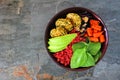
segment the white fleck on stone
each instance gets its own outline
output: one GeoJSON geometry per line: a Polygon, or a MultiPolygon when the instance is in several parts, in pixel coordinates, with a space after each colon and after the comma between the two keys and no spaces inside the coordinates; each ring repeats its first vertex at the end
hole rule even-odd
{"type": "Polygon", "coordinates": [[[11,49],[7,50],[5,52],[1,52],[0,55],[1,55],[0,58],[2,61],[0,61],[0,65],[1,69],[3,67],[8,67],[8,66],[12,64],[10,63],[12,63],[15,56],[15,52],[14,49],[11,49]]]}
{"type": "Polygon", "coordinates": [[[16,27],[12,26],[8,24],[3,24],[1,25],[0,26],[0,35],[5,35],[12,34],[16,32],[16,27]]]}

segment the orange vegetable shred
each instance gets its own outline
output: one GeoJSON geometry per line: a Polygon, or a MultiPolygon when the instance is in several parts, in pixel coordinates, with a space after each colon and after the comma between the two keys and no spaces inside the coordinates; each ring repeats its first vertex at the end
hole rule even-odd
{"type": "Polygon", "coordinates": [[[93,37],[100,37],[102,35],[103,31],[102,32],[98,32],[93,34],[93,37]]]}
{"type": "Polygon", "coordinates": [[[101,42],[101,43],[105,42],[105,36],[103,34],[104,31],[102,31],[102,26],[101,26],[99,21],[97,20],[91,19],[90,22],[90,27],[88,29],[87,27],[86,34],[83,36],[88,37],[89,37],[90,40],[94,42],[101,42]]]}
{"type": "Polygon", "coordinates": [[[92,20],[94,19],[90,20],[90,24],[93,25],[98,25],[100,22],[96,20],[92,20]]]}
{"type": "Polygon", "coordinates": [[[103,35],[100,36],[100,41],[101,43],[105,42],[105,36],[103,35]]]}
{"type": "Polygon", "coordinates": [[[89,39],[94,42],[98,42],[100,40],[98,38],[94,37],[90,37],[89,39]]]}
{"type": "Polygon", "coordinates": [[[91,27],[96,30],[101,31],[102,29],[102,27],[98,25],[92,25],[91,27]]]}
{"type": "Polygon", "coordinates": [[[93,31],[92,28],[87,28],[87,30],[88,36],[92,36],[93,31]]]}
{"type": "Polygon", "coordinates": [[[97,33],[98,31],[99,30],[93,29],[93,33],[97,33]]]}

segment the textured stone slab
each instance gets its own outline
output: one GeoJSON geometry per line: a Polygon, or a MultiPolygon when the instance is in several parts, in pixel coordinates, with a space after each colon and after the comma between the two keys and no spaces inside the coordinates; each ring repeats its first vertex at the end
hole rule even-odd
{"type": "Polygon", "coordinates": [[[21,65],[23,65],[27,67],[31,76],[33,77],[35,75],[39,72],[38,79],[39,80],[39,77],[44,76],[43,78],[55,80],[107,80],[119,80],[120,72],[119,74],[120,66],[120,56],[119,51],[120,53],[119,47],[120,39],[119,35],[120,33],[120,29],[119,25],[120,17],[119,15],[120,13],[119,9],[120,5],[120,1],[118,0],[106,0],[102,1],[96,0],[81,0],[83,1],[77,0],[0,0],[0,80],[25,80],[25,78],[23,77],[13,77],[13,72],[15,68],[21,65]],[[106,54],[103,59],[98,65],[91,69],[86,71],[80,72],[74,72],[66,70],[60,67],[52,61],[48,55],[46,49],[45,51],[44,38],[44,34],[47,24],[52,17],[58,12],[64,9],[69,7],[73,7],[74,6],[84,7],[90,9],[95,12],[102,18],[106,25],[108,29],[109,33],[109,46],[107,51],[106,54]],[[38,68],[35,67],[37,66],[38,68]]]}

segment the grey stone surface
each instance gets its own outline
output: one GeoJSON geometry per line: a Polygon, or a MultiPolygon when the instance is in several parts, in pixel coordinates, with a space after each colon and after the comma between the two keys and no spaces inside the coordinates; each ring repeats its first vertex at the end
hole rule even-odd
{"type": "Polygon", "coordinates": [[[120,53],[119,55],[120,49],[119,50],[120,46],[119,47],[120,39],[119,35],[120,33],[120,29],[119,25],[120,19],[119,13],[120,15],[120,1],[118,0],[67,0],[0,0],[0,80],[25,80],[25,78],[21,77],[15,77],[12,75],[15,68],[20,65],[24,65],[28,67],[28,68],[31,73],[32,78],[34,76],[39,72],[39,74],[42,74],[47,73],[51,75],[57,79],[55,80],[119,80],[120,78],[120,53]],[[82,72],[74,72],[66,70],[62,68],[53,62],[48,55],[46,49],[45,51],[44,38],[44,34],[46,27],[47,24],[52,17],[58,12],[64,9],[70,7],[74,7],[72,6],[84,7],[90,9],[96,13],[102,18],[106,25],[109,33],[109,45],[105,55],[103,59],[93,68],[89,70],[82,72]],[[34,68],[38,66],[38,69],[34,68]]]}

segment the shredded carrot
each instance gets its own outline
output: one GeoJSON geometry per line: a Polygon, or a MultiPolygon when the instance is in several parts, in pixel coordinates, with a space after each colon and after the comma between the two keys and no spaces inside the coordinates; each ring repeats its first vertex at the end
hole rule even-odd
{"type": "Polygon", "coordinates": [[[87,28],[87,32],[88,36],[92,36],[93,32],[92,28],[87,28]]]}
{"type": "Polygon", "coordinates": [[[91,27],[96,30],[101,31],[102,29],[103,28],[99,25],[92,25],[91,27]]]}
{"type": "Polygon", "coordinates": [[[98,31],[99,30],[93,29],[93,33],[97,33],[98,31]]]}
{"type": "Polygon", "coordinates": [[[98,38],[94,37],[89,37],[90,40],[94,42],[98,42],[100,40],[98,38]]]}
{"type": "Polygon", "coordinates": [[[98,32],[93,34],[93,37],[100,37],[102,35],[103,31],[102,32],[98,32]]]}
{"type": "Polygon", "coordinates": [[[91,25],[98,25],[100,22],[96,20],[91,19],[90,22],[91,25]]]}
{"type": "Polygon", "coordinates": [[[92,19],[90,21],[90,27],[86,29],[86,32],[84,36],[89,38],[91,41],[96,42],[102,42],[100,43],[105,42],[105,36],[103,34],[104,30],[103,32],[102,27],[100,24],[100,21],[92,19]]]}
{"type": "Polygon", "coordinates": [[[105,42],[105,36],[103,35],[100,36],[100,41],[101,43],[105,42]]]}

